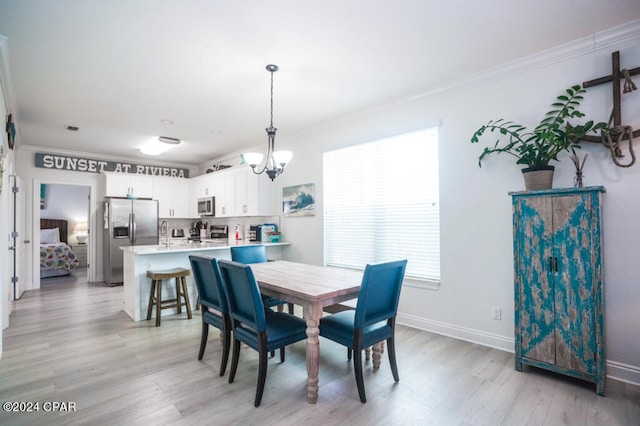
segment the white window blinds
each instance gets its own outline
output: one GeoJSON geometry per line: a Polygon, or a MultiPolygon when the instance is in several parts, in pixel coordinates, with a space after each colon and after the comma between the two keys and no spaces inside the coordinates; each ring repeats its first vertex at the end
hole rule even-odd
{"type": "Polygon", "coordinates": [[[366,264],[406,258],[408,262],[406,276],[412,278],[433,281],[440,281],[439,207],[438,138],[437,127],[327,152],[323,156],[323,168],[324,236],[326,265],[362,269],[366,264]]]}

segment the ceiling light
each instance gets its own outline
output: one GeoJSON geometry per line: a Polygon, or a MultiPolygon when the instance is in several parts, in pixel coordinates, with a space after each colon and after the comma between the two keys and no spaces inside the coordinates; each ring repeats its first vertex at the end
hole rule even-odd
{"type": "Polygon", "coordinates": [[[251,167],[254,173],[259,174],[265,172],[272,181],[278,176],[283,173],[284,169],[291,159],[292,155],[291,151],[278,151],[274,152],[274,142],[277,129],[273,127],[273,73],[279,70],[277,65],[270,64],[266,66],[266,70],[271,73],[271,103],[270,126],[265,129],[268,135],[268,145],[267,156],[263,168],[257,173],[256,166],[262,162],[263,155],[259,153],[247,153],[243,154],[243,158],[251,167]]]}
{"type": "Polygon", "coordinates": [[[181,143],[181,140],[174,138],[161,136],[156,139],[150,141],[145,144],[140,150],[140,152],[146,155],[158,155],[163,153],[172,147],[177,145],[181,143]]]}

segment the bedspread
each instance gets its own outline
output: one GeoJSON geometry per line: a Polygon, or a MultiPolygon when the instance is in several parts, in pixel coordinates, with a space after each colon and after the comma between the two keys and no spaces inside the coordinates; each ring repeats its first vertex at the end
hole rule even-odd
{"type": "Polygon", "coordinates": [[[79,262],[78,258],[68,245],[64,243],[50,243],[46,244],[41,244],[40,249],[40,262],[41,270],[65,270],[71,272],[78,268],[79,262]]]}

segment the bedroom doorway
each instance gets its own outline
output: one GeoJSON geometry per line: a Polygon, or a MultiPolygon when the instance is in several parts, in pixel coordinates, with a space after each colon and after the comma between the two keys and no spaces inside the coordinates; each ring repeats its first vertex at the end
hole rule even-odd
{"type": "MultiPolygon", "coordinates": [[[[60,183],[50,183],[42,182],[39,186],[39,205],[34,204],[34,221],[41,224],[43,219],[51,221],[66,221],[67,227],[67,234],[63,237],[79,262],[77,268],[72,271],[59,271],[63,273],[70,272],[69,278],[76,278],[80,277],[86,282],[89,275],[89,250],[91,246],[90,213],[90,200],[91,186],[60,183]]],[[[65,280],[46,278],[40,273],[40,287],[44,284],[53,284],[65,280]]],[[[46,271],[45,277],[51,277],[50,271],[46,271]]],[[[34,265],[39,271],[40,259],[38,259],[38,264],[34,265]]]]}

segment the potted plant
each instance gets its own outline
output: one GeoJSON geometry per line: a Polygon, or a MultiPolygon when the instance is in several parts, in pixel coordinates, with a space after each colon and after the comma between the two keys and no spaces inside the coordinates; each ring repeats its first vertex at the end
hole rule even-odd
{"type": "Polygon", "coordinates": [[[516,164],[527,166],[522,170],[525,181],[526,190],[549,189],[552,185],[554,166],[548,164],[553,160],[557,161],[560,153],[564,151],[574,152],[575,148],[580,148],[577,142],[588,133],[607,129],[607,124],[603,122],[596,123],[589,121],[581,125],[573,126],[568,123],[569,119],[584,117],[584,114],[577,109],[583,99],[583,95],[586,91],[577,84],[569,88],[552,103],[553,110],[549,111],[533,131],[529,131],[523,126],[503,119],[491,120],[476,131],[471,138],[471,143],[477,143],[482,135],[487,131],[498,132],[501,136],[492,147],[485,147],[477,162],[480,167],[483,159],[490,154],[506,153],[516,157],[516,164]]]}

